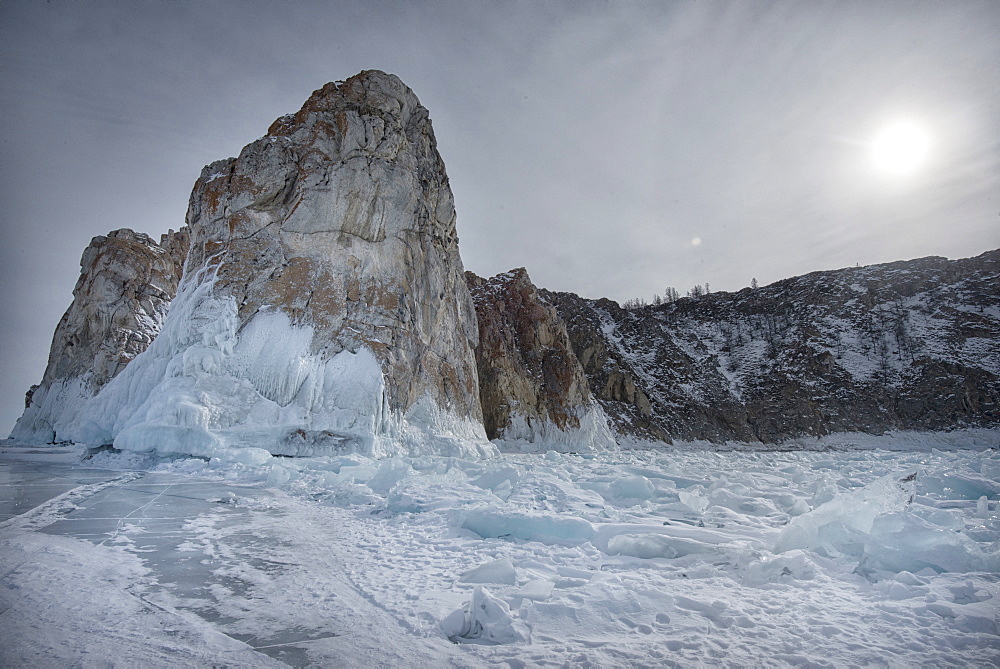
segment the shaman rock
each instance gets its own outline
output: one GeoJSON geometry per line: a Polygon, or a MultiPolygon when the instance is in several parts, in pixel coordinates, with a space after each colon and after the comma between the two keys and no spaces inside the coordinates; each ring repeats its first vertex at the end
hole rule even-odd
{"type": "Polygon", "coordinates": [[[297,113],[279,118],[262,138],[244,147],[239,156],[207,165],[192,190],[186,221],[191,243],[181,284],[159,337],[88,405],[87,419],[65,427],[66,437],[86,443],[112,443],[119,448],[212,456],[229,450],[294,455],[355,451],[376,455],[427,452],[470,455],[495,453],[483,430],[474,352],[479,333],[459,254],[452,194],[426,109],[398,78],[375,70],[317,89],[297,113]]]}

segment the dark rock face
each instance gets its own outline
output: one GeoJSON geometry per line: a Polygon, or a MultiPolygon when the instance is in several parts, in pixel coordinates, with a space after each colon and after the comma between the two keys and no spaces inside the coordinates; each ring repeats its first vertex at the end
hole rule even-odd
{"type": "Polygon", "coordinates": [[[25,394],[25,409],[31,406],[32,399],[35,393],[39,387],[39,384],[33,384],[28,390],[25,394]]]}
{"type": "Polygon", "coordinates": [[[573,348],[585,369],[595,395],[619,431],[646,439],[669,441],[673,438],[720,440],[754,438],[746,426],[745,412],[728,391],[726,379],[710,366],[688,356],[670,339],[666,338],[658,323],[635,318],[611,300],[588,301],[568,293],[547,293],[546,297],[553,303],[567,322],[573,348]],[[617,341],[607,333],[613,332],[626,336],[627,340],[617,341]],[[691,401],[691,393],[696,393],[699,401],[691,401]]]}
{"type": "Polygon", "coordinates": [[[476,350],[481,400],[486,431],[491,439],[510,435],[512,427],[548,423],[560,431],[579,430],[581,417],[593,404],[586,376],[571,346],[564,324],[557,311],[543,299],[522,267],[486,280],[466,271],[466,279],[475,305],[479,328],[479,344],[476,350]]]}
{"type": "Polygon", "coordinates": [[[588,301],[567,293],[545,294],[567,323],[570,337],[595,394],[620,431],[651,439],[759,440],[769,444],[793,437],[843,431],[879,433],[894,429],[946,429],[961,426],[990,426],[1000,424],[1000,250],[973,258],[954,261],[934,257],[905,262],[816,273],[777,282],[767,287],[682,299],[670,304],[625,311],[609,300],[588,301]]]}

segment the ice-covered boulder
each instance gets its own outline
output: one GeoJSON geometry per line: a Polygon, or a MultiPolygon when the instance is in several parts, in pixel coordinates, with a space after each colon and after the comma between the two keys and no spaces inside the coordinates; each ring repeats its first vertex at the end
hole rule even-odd
{"type": "Polygon", "coordinates": [[[479,344],[476,350],[479,378],[479,389],[488,437],[577,452],[599,450],[615,445],[603,409],[592,398],[585,373],[571,346],[565,324],[555,309],[547,303],[533,284],[523,267],[486,279],[467,271],[466,279],[474,301],[479,330],[479,344]]]}
{"type": "Polygon", "coordinates": [[[160,330],[169,305],[176,293],[188,247],[188,231],[171,232],[162,236],[159,244],[145,234],[126,229],[119,229],[93,239],[81,257],[81,274],[73,292],[73,301],[58,324],[53,337],[47,366],[40,384],[29,391],[25,412],[12,433],[15,438],[36,441],[52,441],[69,438],[65,430],[78,422],[82,406],[149,346],[160,330]]]}
{"type": "Polygon", "coordinates": [[[367,70],[347,81],[328,84],[315,92],[297,113],[277,119],[264,137],[246,146],[239,156],[206,166],[194,187],[187,215],[191,246],[180,290],[154,344],[88,404],[79,419],[58,428],[59,437],[87,443],[113,443],[118,448],[211,455],[232,448],[262,448],[274,454],[296,455],[356,451],[378,456],[418,451],[481,456],[495,451],[483,431],[474,352],[479,333],[458,250],[453,199],[426,109],[396,76],[367,70]]]}

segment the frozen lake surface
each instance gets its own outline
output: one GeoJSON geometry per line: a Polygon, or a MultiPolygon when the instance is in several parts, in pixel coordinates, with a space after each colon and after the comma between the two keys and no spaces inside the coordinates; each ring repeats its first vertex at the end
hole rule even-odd
{"type": "Polygon", "coordinates": [[[484,461],[429,457],[371,460],[361,456],[276,458],[259,465],[192,458],[160,460],[106,450],[89,455],[81,446],[30,447],[7,441],[0,448],[0,666],[656,666],[1000,666],[1000,457],[998,432],[944,434],[828,439],[791,451],[708,450],[688,447],[610,452],[588,457],[563,454],[510,454],[484,461]]]}

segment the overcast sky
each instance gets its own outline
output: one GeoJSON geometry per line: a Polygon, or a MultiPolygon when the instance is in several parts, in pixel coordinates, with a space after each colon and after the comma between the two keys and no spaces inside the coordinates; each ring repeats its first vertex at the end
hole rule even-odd
{"type": "Polygon", "coordinates": [[[967,258],[1000,245],[1000,1],[929,2],[449,2],[115,2],[3,0],[0,7],[0,430],[6,435],[22,410],[24,390],[41,379],[53,330],[70,302],[82,252],[92,237],[124,226],[156,236],[183,224],[189,192],[203,164],[237,154],[278,116],[296,111],[315,88],[372,67],[398,74],[428,107],[455,194],[461,250],[466,268],[486,276],[524,265],[538,286],[620,301],[709,282],[713,290],[739,290],[756,277],[761,284],[810,271],[935,255],[967,258]],[[907,174],[889,173],[873,162],[871,145],[882,129],[902,119],[918,126],[926,135],[927,155],[907,174]]]}

